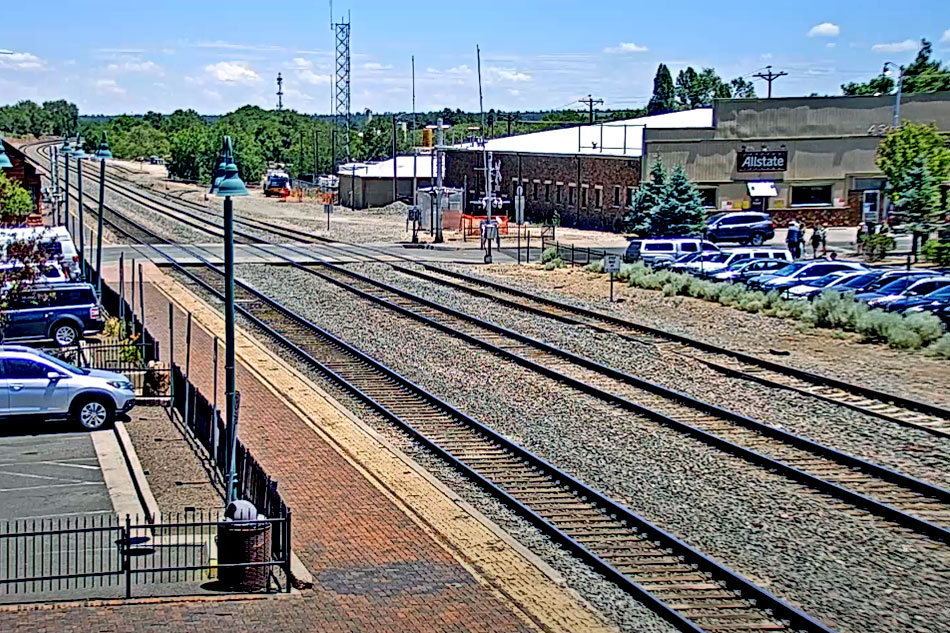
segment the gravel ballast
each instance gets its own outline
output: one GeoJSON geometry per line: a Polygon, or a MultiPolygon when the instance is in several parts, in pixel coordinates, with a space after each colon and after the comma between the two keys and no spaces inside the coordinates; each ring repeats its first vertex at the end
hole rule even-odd
{"type": "Polygon", "coordinates": [[[950,609],[941,601],[949,554],[944,546],[931,547],[915,535],[897,531],[881,521],[810,492],[785,479],[708,448],[669,429],[645,422],[435,331],[373,305],[301,271],[240,265],[238,275],[465,411],[682,538],[694,546],[843,631],[942,631],[950,627],[950,609]]]}
{"type": "Polygon", "coordinates": [[[771,388],[759,383],[731,378],[673,350],[648,344],[639,344],[615,335],[538,316],[397,272],[386,264],[351,264],[348,268],[445,306],[513,330],[613,368],[687,394],[848,453],[945,487],[950,487],[950,440],[788,390],[771,388]]]}
{"type": "Polygon", "coordinates": [[[487,267],[448,265],[458,271],[563,302],[607,313],[713,344],[763,357],[770,357],[770,350],[781,350],[789,355],[773,358],[781,363],[900,395],[950,407],[950,390],[945,388],[950,378],[950,362],[929,357],[924,352],[891,349],[883,345],[860,343],[858,335],[843,333],[836,337],[831,330],[803,328],[800,322],[744,312],[738,309],[687,297],[665,297],[662,292],[631,287],[619,282],[614,285],[618,303],[611,304],[608,300],[607,276],[584,272],[580,268],[545,271],[535,266],[498,265],[487,267]]]}

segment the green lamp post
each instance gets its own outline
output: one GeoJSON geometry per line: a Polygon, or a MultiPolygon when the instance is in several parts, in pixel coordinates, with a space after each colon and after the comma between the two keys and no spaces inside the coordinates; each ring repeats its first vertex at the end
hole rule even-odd
{"type": "Polygon", "coordinates": [[[101,281],[102,242],[104,206],[105,174],[106,160],[112,159],[112,154],[108,145],[106,132],[103,130],[95,156],[99,159],[100,164],[99,181],[99,197],[96,242],[96,278],[97,296],[101,298],[102,279],[101,281]]]}
{"type": "Polygon", "coordinates": [[[222,148],[219,154],[218,162],[213,174],[211,186],[209,193],[213,195],[216,195],[223,179],[226,166],[224,146],[222,144],[222,148]]]}
{"type": "Polygon", "coordinates": [[[0,168],[6,169],[14,167],[12,163],[7,155],[3,144],[2,137],[0,137],[0,168]]]}
{"type": "Polygon", "coordinates": [[[214,194],[224,198],[224,252],[225,274],[225,345],[226,411],[229,445],[228,497],[228,503],[237,499],[236,482],[237,404],[235,376],[234,249],[233,220],[233,197],[249,195],[244,183],[238,175],[238,169],[234,162],[232,142],[230,136],[224,136],[222,157],[223,169],[214,194]]]}
{"type": "Polygon", "coordinates": [[[84,194],[82,178],[82,161],[89,157],[82,149],[81,135],[77,134],[75,147],[68,157],[76,160],[77,168],[78,222],[77,230],[80,261],[81,278],[85,281],[86,277],[85,243],[84,218],[84,194]]]}

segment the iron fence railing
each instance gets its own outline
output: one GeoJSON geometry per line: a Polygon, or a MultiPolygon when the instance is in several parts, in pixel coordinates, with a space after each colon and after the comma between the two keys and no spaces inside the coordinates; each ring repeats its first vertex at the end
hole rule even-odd
{"type": "Polygon", "coordinates": [[[246,521],[223,521],[220,511],[164,515],[159,523],[146,523],[127,515],[123,518],[109,514],[0,522],[0,598],[20,595],[24,599],[40,599],[46,596],[113,596],[131,598],[134,593],[155,593],[145,585],[203,583],[228,571],[233,579],[236,570],[262,569],[260,590],[290,590],[290,516],[246,521]],[[271,548],[266,547],[267,538],[249,542],[254,551],[227,552],[219,550],[219,541],[225,540],[233,548],[234,538],[222,539],[225,533],[240,534],[242,530],[270,536],[271,548]]]}
{"type": "Polygon", "coordinates": [[[92,343],[81,341],[72,346],[61,348],[48,348],[43,351],[81,368],[105,370],[120,373],[128,377],[133,386],[137,397],[158,398],[167,398],[170,394],[170,369],[167,364],[154,360],[147,361],[143,359],[157,357],[157,342],[150,340],[144,347],[136,341],[124,341],[120,343],[92,343]]]}
{"type": "Polygon", "coordinates": [[[606,255],[613,254],[605,249],[601,249],[590,247],[578,247],[574,245],[564,245],[557,242],[552,238],[545,236],[542,239],[542,250],[546,250],[550,248],[555,248],[559,257],[567,264],[571,266],[584,266],[602,260],[606,255]]]}

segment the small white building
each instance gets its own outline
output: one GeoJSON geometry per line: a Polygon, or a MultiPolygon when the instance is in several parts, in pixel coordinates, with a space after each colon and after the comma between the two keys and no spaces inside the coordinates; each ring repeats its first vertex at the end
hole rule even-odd
{"type": "Polygon", "coordinates": [[[360,209],[385,206],[394,202],[393,189],[393,179],[397,182],[397,199],[407,203],[411,202],[414,178],[418,189],[434,185],[435,159],[434,154],[400,156],[385,161],[370,163],[348,163],[340,165],[337,172],[339,179],[339,196],[340,204],[352,208],[360,209]]]}

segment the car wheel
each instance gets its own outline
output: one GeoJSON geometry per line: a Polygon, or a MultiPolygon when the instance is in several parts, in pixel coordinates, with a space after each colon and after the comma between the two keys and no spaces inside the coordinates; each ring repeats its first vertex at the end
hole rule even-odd
{"type": "Polygon", "coordinates": [[[760,246],[764,243],[765,239],[763,234],[759,233],[753,233],[751,236],[751,244],[754,246],[760,246]]]}
{"type": "Polygon", "coordinates": [[[83,399],[74,404],[72,410],[72,416],[73,420],[86,430],[97,430],[109,425],[112,421],[114,413],[112,405],[105,398],[96,397],[83,399]]]}
{"type": "Polygon", "coordinates": [[[81,334],[78,329],[73,324],[67,323],[62,323],[54,326],[52,333],[52,337],[58,346],[65,347],[76,343],[81,338],[81,334]]]}

